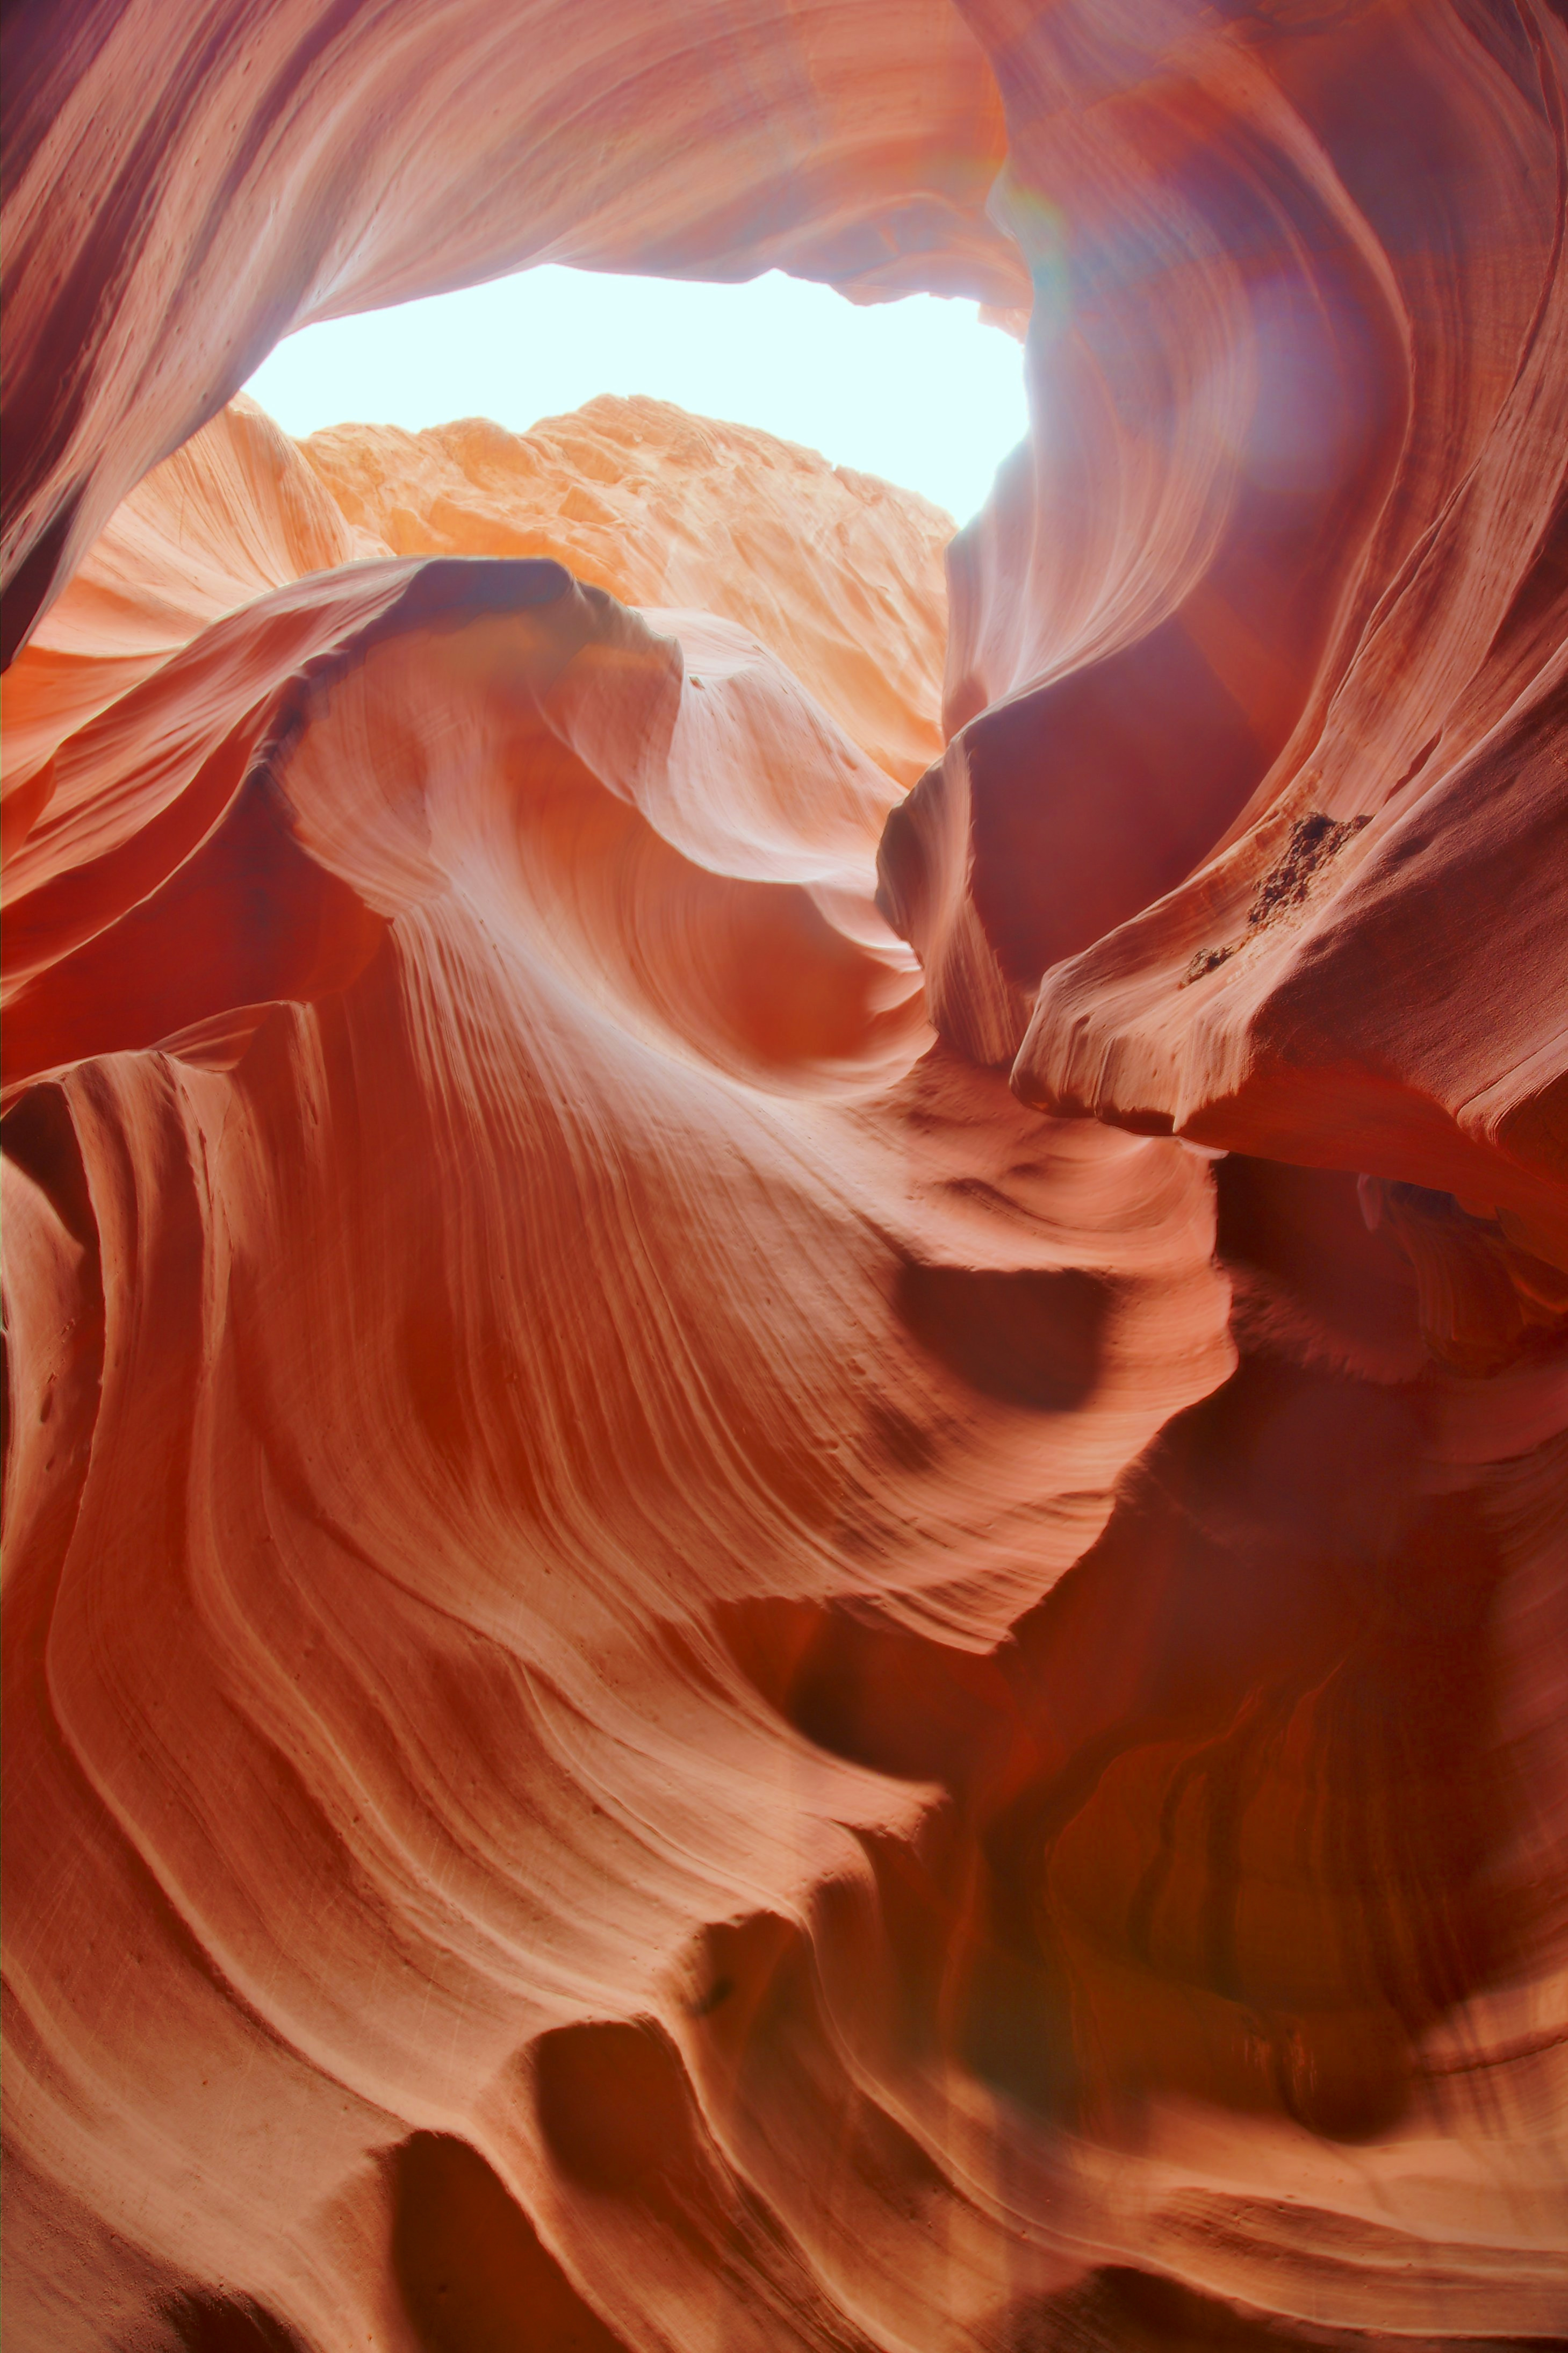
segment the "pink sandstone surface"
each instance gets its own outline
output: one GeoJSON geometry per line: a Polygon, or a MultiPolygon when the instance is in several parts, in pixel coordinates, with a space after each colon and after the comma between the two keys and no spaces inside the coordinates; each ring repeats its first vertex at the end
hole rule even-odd
{"type": "Polygon", "coordinates": [[[58,0],[6,19],[4,952],[6,2324],[24,2348],[201,2353],[1082,2353],[1547,2345],[1568,2334],[1568,24],[1548,0],[935,0],[486,6],[481,0],[58,0]],[[608,398],[520,436],[472,418],[420,435],[352,424],[293,444],[237,387],[290,327],[547,260],[716,278],[784,267],[873,301],[924,287],[1023,312],[1034,428],[973,524],[742,427],[608,398]]]}

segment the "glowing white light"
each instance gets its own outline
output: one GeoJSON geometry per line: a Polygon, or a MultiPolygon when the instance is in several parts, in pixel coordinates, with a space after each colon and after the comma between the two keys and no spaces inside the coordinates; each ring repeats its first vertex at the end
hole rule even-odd
{"type": "Polygon", "coordinates": [[[510,279],[302,329],[273,351],[245,388],[293,436],[344,422],[393,423],[411,430],[480,414],[519,431],[604,393],[654,396],[699,414],[756,427],[819,450],[831,460],[919,491],[963,522],[983,503],[997,465],[1027,430],[1019,344],[1004,331],[980,322],[975,303],[921,295],[868,308],[778,272],[736,286],[616,276],[546,265],[510,279]]]}

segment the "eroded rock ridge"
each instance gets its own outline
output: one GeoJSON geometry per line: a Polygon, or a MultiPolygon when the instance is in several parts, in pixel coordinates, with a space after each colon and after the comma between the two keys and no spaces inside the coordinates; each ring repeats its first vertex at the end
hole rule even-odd
{"type": "Polygon", "coordinates": [[[487,6],[482,0],[52,0],[6,19],[5,1028],[7,2321],[20,2346],[447,2353],[1086,2353],[1560,2343],[1568,2320],[1568,524],[1567,24],[1551,0],[929,0],[487,6]],[[237,387],[292,326],[548,260],[723,279],[783,266],[867,300],[962,292],[1023,321],[1034,429],[972,524],[747,428],[609,398],[532,428],[346,427],[293,444],[237,387]]]}

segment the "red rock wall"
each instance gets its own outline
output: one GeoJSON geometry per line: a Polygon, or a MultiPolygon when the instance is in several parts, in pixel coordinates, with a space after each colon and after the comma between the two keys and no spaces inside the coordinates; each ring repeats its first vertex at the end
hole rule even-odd
{"type": "Polygon", "coordinates": [[[5,985],[7,2321],[27,2348],[833,2348],[925,2353],[1557,2342],[1568,2322],[1563,2110],[1568,1477],[1563,270],[1565,24],[1542,0],[636,10],[126,5],[19,9],[7,23],[5,985]],[[601,402],[529,434],[349,430],[293,446],[233,389],[288,325],[548,258],[722,275],[784,263],[871,299],[921,284],[1032,308],[1033,435],[949,554],[944,723],[940,520],[920,501],[654,403],[601,402]]]}

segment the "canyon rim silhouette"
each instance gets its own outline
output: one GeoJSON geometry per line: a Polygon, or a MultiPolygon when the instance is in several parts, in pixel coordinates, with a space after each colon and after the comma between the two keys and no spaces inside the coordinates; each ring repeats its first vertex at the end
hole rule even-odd
{"type": "Polygon", "coordinates": [[[1556,0],[19,0],[4,20],[5,2306],[25,2353],[1118,2353],[1529,2347],[1568,2337],[1568,21],[1556,0]],[[609,396],[520,435],[482,418],[287,436],[239,389],[285,333],[541,263],[723,281],[783,269],[866,304],[925,291],[978,301],[1021,341],[1032,427],[971,522],[748,426],[609,396]]]}

